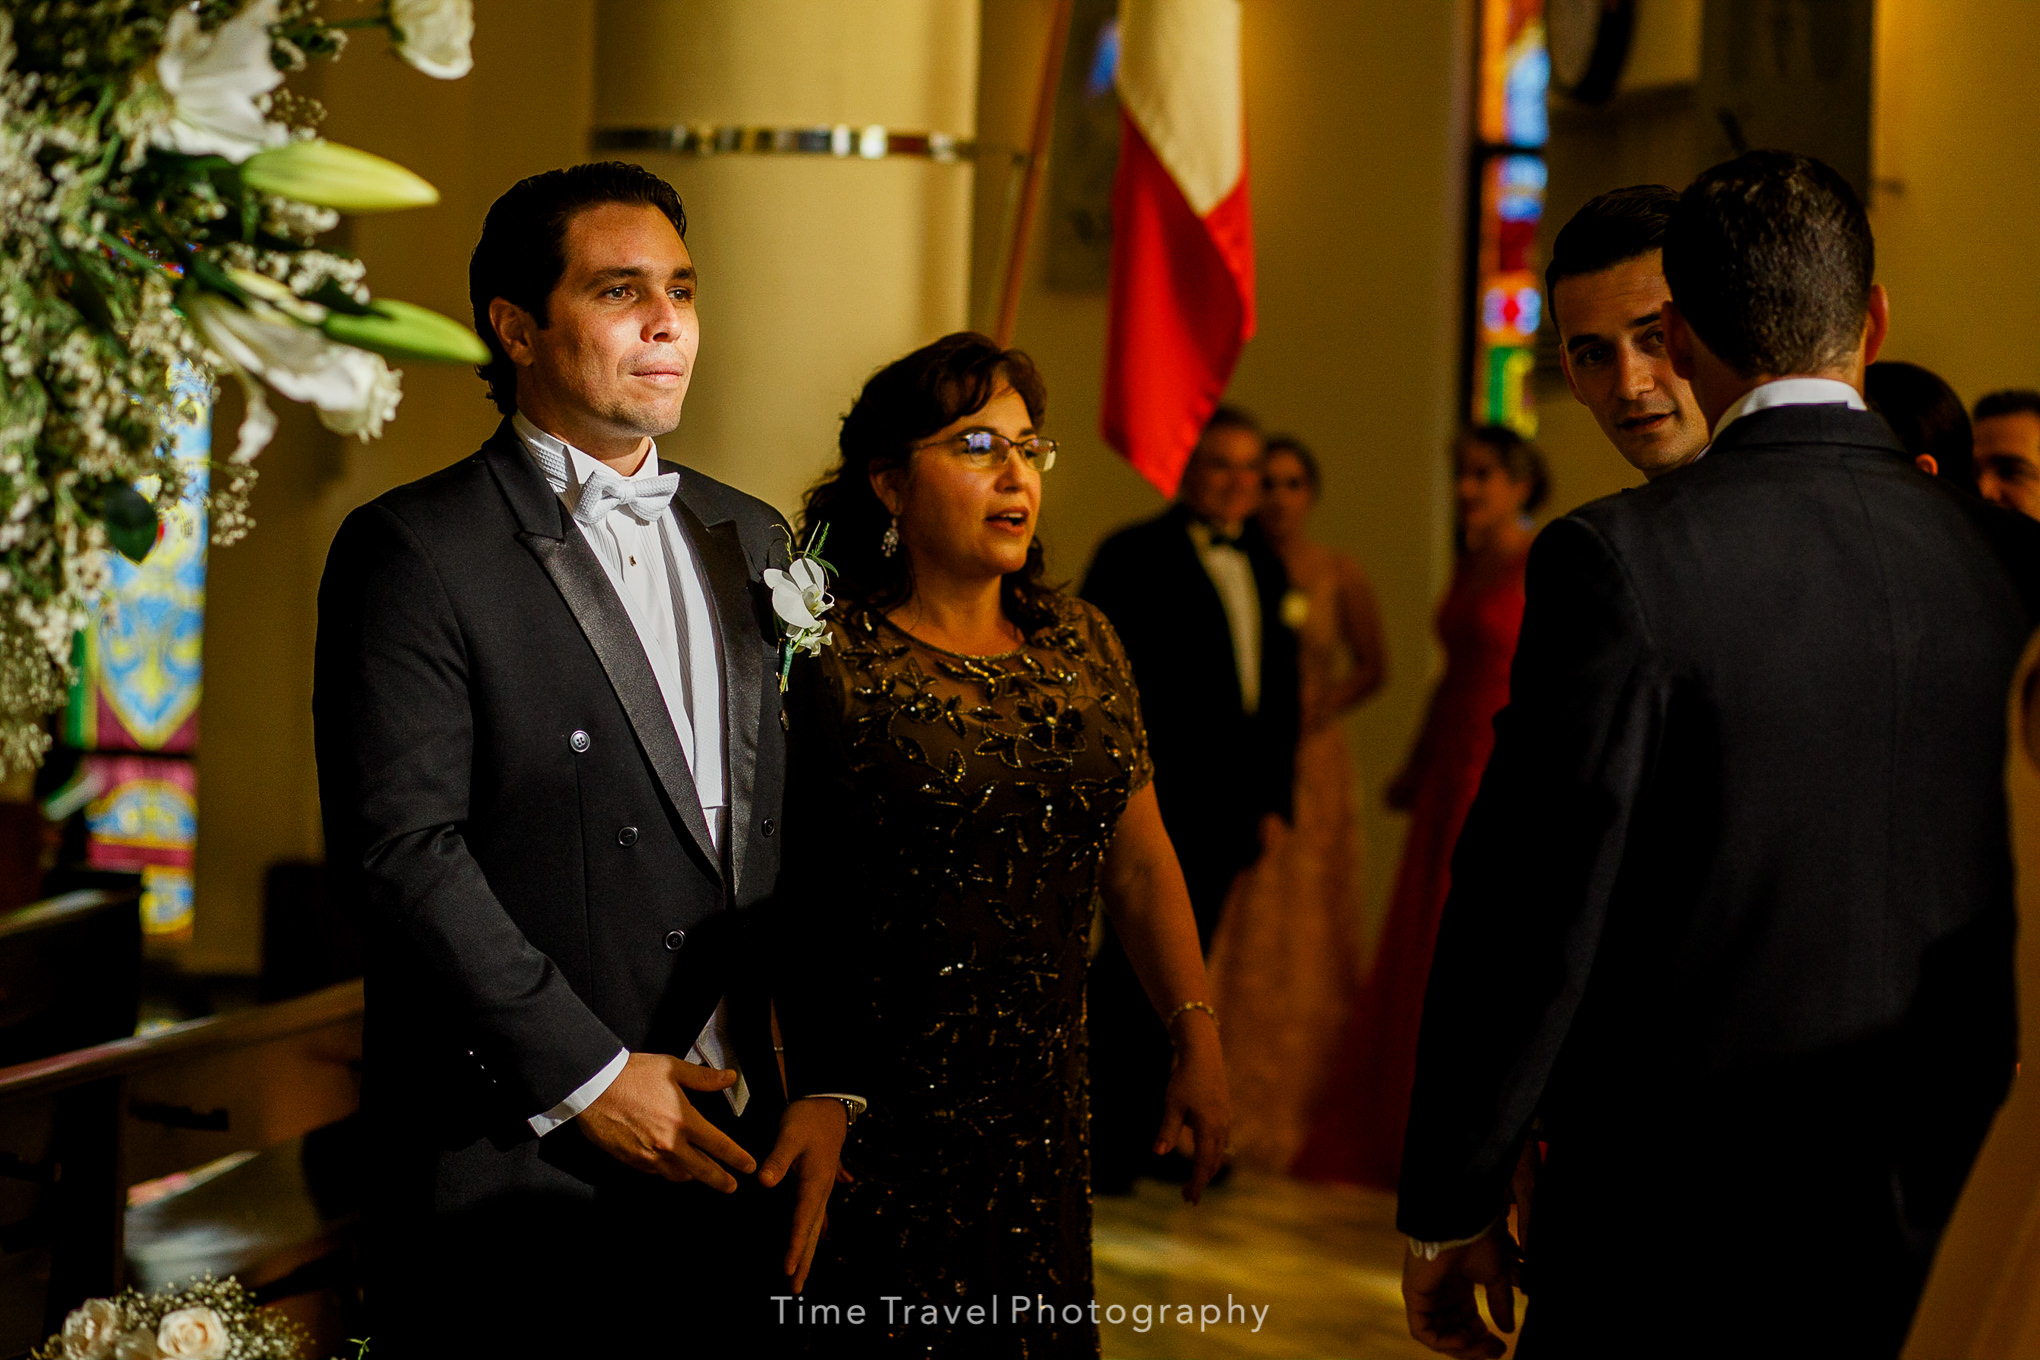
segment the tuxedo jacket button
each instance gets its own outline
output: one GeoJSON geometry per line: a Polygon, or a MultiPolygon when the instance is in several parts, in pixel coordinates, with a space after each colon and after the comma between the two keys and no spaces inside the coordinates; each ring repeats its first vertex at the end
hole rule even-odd
{"type": "Polygon", "coordinates": [[[684,944],[686,937],[686,931],[676,929],[666,933],[664,937],[664,947],[670,951],[679,951],[684,944]]]}
{"type": "Polygon", "coordinates": [[[572,750],[577,753],[584,753],[589,750],[592,744],[592,740],[586,731],[577,729],[572,732],[569,738],[569,743],[572,750]]]}
{"type": "Polygon", "coordinates": [[[767,818],[762,821],[761,826],[761,831],[762,835],[769,838],[775,835],[777,828],[776,823],[773,819],[767,818]]]}
{"type": "Polygon", "coordinates": [[[633,846],[639,838],[639,830],[634,826],[624,826],[619,831],[617,837],[618,844],[625,847],[633,846]]]}

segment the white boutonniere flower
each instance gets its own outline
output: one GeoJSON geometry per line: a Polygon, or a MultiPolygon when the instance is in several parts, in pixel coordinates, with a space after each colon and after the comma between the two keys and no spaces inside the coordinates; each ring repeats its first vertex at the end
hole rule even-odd
{"type": "Polygon", "coordinates": [[[779,686],[782,693],[786,690],[792,662],[796,655],[818,653],[829,641],[827,626],[821,618],[836,602],[828,590],[829,573],[835,570],[819,555],[826,541],[827,524],[816,527],[805,548],[795,549],[790,533],[786,535],[789,561],[786,569],[767,568],[762,577],[771,594],[773,610],[781,628],[779,686]]]}
{"type": "Polygon", "coordinates": [[[1298,588],[1292,588],[1283,595],[1280,606],[1280,620],[1293,631],[1301,629],[1309,619],[1310,605],[1307,593],[1298,588]]]}

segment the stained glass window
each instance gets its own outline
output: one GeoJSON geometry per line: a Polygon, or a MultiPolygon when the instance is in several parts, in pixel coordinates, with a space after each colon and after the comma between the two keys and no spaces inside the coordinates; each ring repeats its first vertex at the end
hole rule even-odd
{"type": "Polygon", "coordinates": [[[1544,208],[1547,169],[1541,152],[1549,137],[1546,97],[1550,73],[1542,0],[1481,0],[1479,91],[1475,163],[1477,192],[1471,288],[1470,416],[1475,424],[1504,424],[1528,436],[1537,431],[1528,379],[1535,365],[1535,335],[1543,317],[1534,241],[1544,208]]]}
{"type": "MultiPolygon", "coordinates": [[[[102,606],[74,646],[77,674],[63,720],[63,743],[83,753],[68,789],[85,802],[85,868],[140,873],[144,932],[152,941],[175,942],[189,938],[194,918],[192,869],[197,825],[195,764],[201,684],[201,654],[208,527],[203,505],[210,455],[208,418],[175,429],[176,454],[186,473],[185,494],[177,503],[160,506],[159,541],[140,564],[110,553],[111,578],[102,606]]],[[[194,381],[188,394],[202,403],[205,393],[194,381]]]]}

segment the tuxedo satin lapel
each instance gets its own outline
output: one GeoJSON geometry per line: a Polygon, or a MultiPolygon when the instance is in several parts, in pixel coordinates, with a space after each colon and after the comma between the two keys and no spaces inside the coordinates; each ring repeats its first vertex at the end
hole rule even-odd
{"type": "Polygon", "coordinates": [[[714,604],[723,673],[725,771],[731,802],[729,835],[733,890],[740,894],[753,811],[763,693],[768,673],[751,590],[752,571],[736,523],[728,519],[708,526],[684,500],[686,485],[683,472],[682,494],[673,501],[675,512],[702,561],[707,591],[714,604]]]}
{"type": "Polygon", "coordinates": [[[517,537],[539,562],[563,598],[596,655],[661,786],[703,860],[719,880],[723,874],[687,763],[655,676],[635,628],[598,559],[579,532],[569,532],[563,510],[555,496],[554,509],[560,523],[551,533],[520,531],[517,537]]]}

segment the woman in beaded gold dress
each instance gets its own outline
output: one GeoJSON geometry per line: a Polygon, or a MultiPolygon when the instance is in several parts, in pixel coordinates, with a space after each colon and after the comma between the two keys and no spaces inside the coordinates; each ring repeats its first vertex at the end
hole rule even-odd
{"type": "Polygon", "coordinates": [[[802,533],[827,523],[826,556],[837,572],[829,646],[792,670],[788,823],[791,890],[825,905],[869,1005],[847,1020],[867,1061],[869,1107],[853,1129],[808,1299],[865,1308],[861,1325],[830,1326],[820,1349],[836,1354],[1095,1357],[1083,1000],[1093,911],[1102,898],[1177,1046],[1156,1142],[1194,1150],[1193,1201],[1218,1165],[1230,1120],[1217,1034],[1186,890],[1156,807],[1137,694],[1119,642],[1101,613],[1040,583],[1039,488],[1055,447],[1036,433],[1046,398],[1031,361],[976,334],[936,342],[875,374],[841,426],[841,463],[807,498],[802,533]],[[1015,1317],[1014,1297],[1036,1301],[1015,1317]]]}

